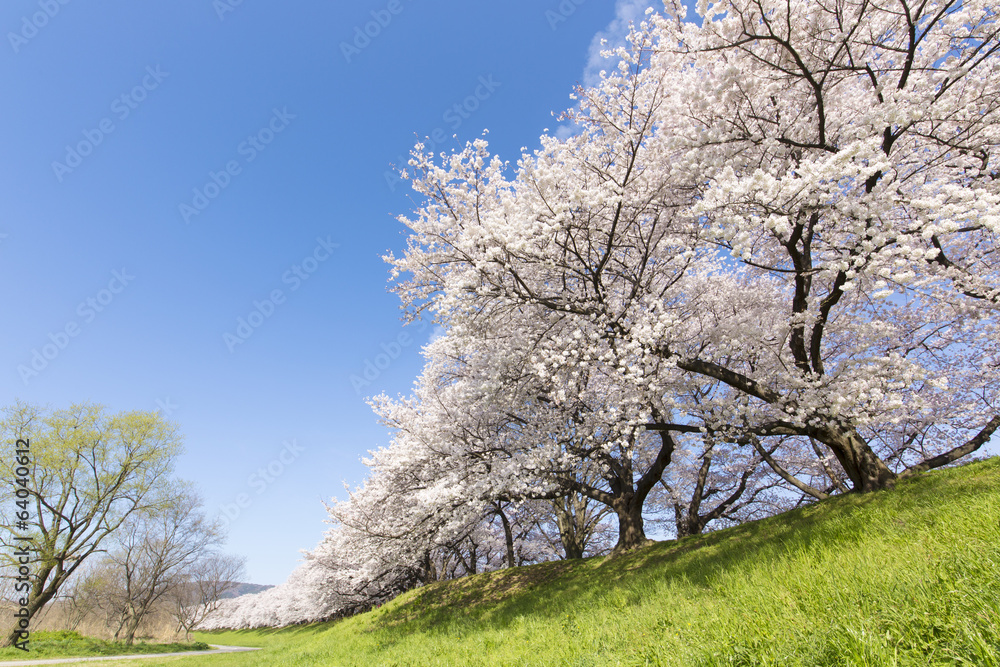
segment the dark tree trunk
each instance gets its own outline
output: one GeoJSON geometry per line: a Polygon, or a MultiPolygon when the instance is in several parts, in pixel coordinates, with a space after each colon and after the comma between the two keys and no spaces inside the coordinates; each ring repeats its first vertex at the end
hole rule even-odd
{"type": "Polygon", "coordinates": [[[645,545],[648,541],[644,532],[644,524],[642,514],[642,502],[636,502],[636,496],[629,493],[614,499],[614,509],[618,518],[619,528],[619,536],[614,552],[618,553],[636,548],[645,545]]]}
{"type": "Polygon", "coordinates": [[[567,536],[561,535],[561,543],[564,549],[565,557],[567,559],[582,559],[584,554],[584,550],[575,536],[567,536]]]}
{"type": "Polygon", "coordinates": [[[706,524],[700,515],[701,503],[705,496],[705,488],[712,463],[713,453],[710,445],[702,456],[702,462],[690,503],[686,509],[675,504],[675,510],[677,539],[691,535],[700,534],[706,524]]]}
{"type": "MultiPolygon", "coordinates": [[[[29,599],[29,603],[26,608],[28,612],[27,621],[30,630],[30,624],[37,614],[51,598],[52,593],[44,594],[37,598],[33,596],[29,599]]],[[[21,629],[19,625],[20,618],[14,618],[14,625],[4,641],[3,646],[11,646],[21,639],[21,629]]],[[[19,607],[17,611],[21,611],[19,607]]]]}
{"type": "Polygon", "coordinates": [[[128,646],[133,645],[137,631],[142,619],[142,615],[133,613],[133,616],[126,626],[125,643],[128,646]]]}
{"type": "Polygon", "coordinates": [[[853,491],[863,493],[871,492],[893,487],[898,476],[890,470],[856,431],[829,428],[819,430],[813,435],[833,452],[852,483],[853,491]]]}
{"type": "Polygon", "coordinates": [[[585,548],[583,535],[578,524],[580,520],[580,513],[574,513],[572,501],[568,498],[559,499],[553,503],[561,544],[564,550],[566,559],[582,559],[585,548]]]}
{"type": "Polygon", "coordinates": [[[437,580],[437,569],[431,557],[431,552],[426,552],[424,559],[423,568],[425,580],[424,583],[432,582],[437,580]]]}
{"type": "MultiPolygon", "coordinates": [[[[26,608],[28,612],[27,622],[30,628],[30,623],[48,602],[52,599],[59,588],[72,571],[66,571],[59,566],[48,568],[38,573],[35,578],[26,608]]],[[[0,646],[11,646],[21,638],[21,630],[19,623],[21,619],[15,618],[10,631],[0,646]]]]}
{"type": "Polygon", "coordinates": [[[505,536],[506,554],[506,558],[507,568],[513,568],[516,566],[515,561],[514,542],[510,523],[499,503],[497,506],[497,513],[501,520],[505,536]]]}
{"type": "Polygon", "coordinates": [[[676,538],[680,539],[688,536],[701,534],[705,527],[705,523],[700,516],[691,515],[690,509],[686,511],[678,505],[675,505],[675,520],[676,538]]]}
{"type": "Polygon", "coordinates": [[[560,541],[564,551],[566,559],[582,559],[585,549],[582,538],[575,521],[573,517],[567,514],[558,514],[557,517],[560,533],[560,541]]]}

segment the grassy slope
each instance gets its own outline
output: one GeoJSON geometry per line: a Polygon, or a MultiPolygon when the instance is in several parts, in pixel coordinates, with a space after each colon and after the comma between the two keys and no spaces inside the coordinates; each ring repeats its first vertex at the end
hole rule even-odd
{"type": "Polygon", "coordinates": [[[279,631],[199,635],[208,642],[266,646],[260,654],[213,658],[178,658],[177,664],[248,665],[645,665],[953,665],[1000,666],[1000,458],[901,482],[896,491],[838,498],[777,517],[717,533],[657,544],[616,559],[550,563],[432,585],[406,594],[381,609],[340,622],[279,631]]]}

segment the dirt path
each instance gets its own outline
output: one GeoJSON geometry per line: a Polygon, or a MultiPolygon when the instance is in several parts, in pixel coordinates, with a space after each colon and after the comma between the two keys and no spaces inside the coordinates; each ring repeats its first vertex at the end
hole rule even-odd
{"type": "Polygon", "coordinates": [[[262,649],[258,648],[231,646],[211,645],[214,650],[202,651],[189,651],[169,653],[123,655],[115,656],[105,656],[78,658],[54,658],[34,660],[6,661],[0,661],[0,667],[11,667],[33,665],[79,664],[85,662],[92,662],[114,660],[136,660],[177,656],[211,655],[225,653],[256,651],[262,649]]]}

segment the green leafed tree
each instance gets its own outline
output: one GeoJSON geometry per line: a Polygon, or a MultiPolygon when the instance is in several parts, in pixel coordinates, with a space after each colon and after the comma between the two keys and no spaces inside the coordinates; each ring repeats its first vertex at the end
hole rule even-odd
{"type": "MultiPolygon", "coordinates": [[[[19,402],[5,409],[0,428],[5,455],[0,458],[0,481],[12,493],[17,485],[14,449],[16,440],[29,441],[31,455],[26,483],[30,499],[27,526],[20,525],[12,502],[0,503],[0,538],[4,559],[10,560],[14,551],[28,544],[30,574],[24,591],[19,591],[15,601],[26,598],[29,623],[92,554],[102,551],[106,540],[136,513],[150,508],[157,500],[159,489],[170,482],[173,465],[182,447],[177,427],[154,412],[130,411],[112,414],[100,405],[83,403],[61,410],[50,410],[19,402]],[[30,535],[30,543],[14,539],[30,535]]],[[[3,645],[10,645],[22,637],[16,624],[5,636],[3,645]]]]}

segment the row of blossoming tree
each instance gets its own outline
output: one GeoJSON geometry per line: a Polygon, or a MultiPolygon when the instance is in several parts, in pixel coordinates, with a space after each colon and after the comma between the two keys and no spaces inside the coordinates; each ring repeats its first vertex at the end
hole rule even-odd
{"type": "MultiPolygon", "coordinates": [[[[982,447],[1000,426],[998,398],[1000,273],[1000,117],[999,25],[996,5],[982,0],[724,0],[702,1],[692,22],[679,2],[636,27],[596,86],[579,90],[560,137],[542,136],[539,148],[508,165],[480,139],[456,154],[433,155],[418,144],[408,170],[420,207],[401,221],[413,231],[404,254],[387,258],[409,318],[433,318],[447,332],[424,349],[428,362],[410,398],[375,398],[372,406],[394,433],[392,445],[373,454],[366,485],[329,509],[335,525],[293,579],[325,593],[296,608],[253,621],[234,604],[219,625],[280,624],[352,611],[434,578],[552,557],[584,555],[605,514],[617,517],[619,550],[643,544],[649,503],[673,508],[677,535],[701,532],[711,521],[739,521],[810,498],[887,489],[897,480],[957,461],[982,447]]],[[[279,589],[274,601],[296,599],[279,589]]]]}

